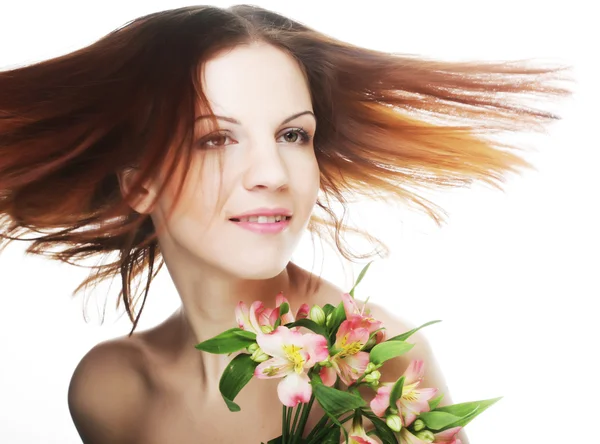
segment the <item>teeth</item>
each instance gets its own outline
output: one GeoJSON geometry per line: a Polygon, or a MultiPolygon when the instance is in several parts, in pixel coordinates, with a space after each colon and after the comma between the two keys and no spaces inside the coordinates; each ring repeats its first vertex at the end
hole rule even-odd
{"type": "Polygon", "coordinates": [[[239,222],[244,222],[267,223],[272,223],[279,222],[283,220],[287,220],[291,217],[287,216],[278,215],[272,216],[266,216],[260,215],[262,216],[255,216],[245,217],[239,218],[239,222]]]}

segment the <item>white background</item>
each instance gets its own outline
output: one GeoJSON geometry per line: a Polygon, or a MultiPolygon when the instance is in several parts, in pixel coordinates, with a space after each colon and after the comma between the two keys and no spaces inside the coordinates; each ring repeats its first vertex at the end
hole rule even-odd
{"type": "MultiPolygon", "coordinates": [[[[598,331],[596,302],[600,293],[598,165],[600,159],[598,138],[598,31],[591,8],[579,2],[509,1],[396,2],[254,1],[340,39],[372,48],[449,59],[503,59],[542,58],[574,65],[577,84],[574,98],[558,107],[564,119],[550,125],[547,135],[524,135],[521,140],[538,148],[528,158],[538,169],[508,178],[504,193],[484,186],[439,193],[434,200],[449,212],[448,223],[440,229],[430,220],[403,207],[394,210],[382,203],[363,204],[352,218],[388,243],[393,253],[389,259],[376,261],[356,293],[359,298],[373,297],[416,325],[436,318],[444,321],[424,329],[446,376],[454,403],[503,396],[501,401],[474,420],[466,429],[472,444],[597,442],[596,419],[598,412],[598,331]]],[[[66,396],[71,373],[85,352],[102,340],[127,334],[131,328],[127,317],[113,310],[119,282],[94,289],[88,308],[88,324],[82,318],[82,295],[72,300],[71,291],[87,276],[88,270],[22,255],[27,243],[13,243],[0,257],[0,443],[80,443],[68,412],[66,396]],[[100,314],[108,293],[105,324],[100,326],[100,314]]],[[[143,14],[192,4],[172,1],[110,2],[4,2],[0,3],[0,70],[57,56],[89,44],[124,23],[143,14]]],[[[317,248],[314,263],[311,239],[306,236],[293,260],[338,285],[348,288],[363,264],[348,266],[345,275],[333,250],[317,248]]],[[[146,329],[160,322],[178,306],[179,302],[165,267],[152,287],[138,330],[146,329]]],[[[234,2],[213,2],[220,7],[234,2]]]]}

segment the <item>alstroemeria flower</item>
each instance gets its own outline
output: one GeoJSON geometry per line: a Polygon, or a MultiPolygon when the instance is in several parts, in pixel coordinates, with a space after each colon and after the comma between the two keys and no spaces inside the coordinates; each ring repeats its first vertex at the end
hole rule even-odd
{"type": "MultiPolygon", "coordinates": [[[[348,293],[343,293],[342,298],[345,311],[346,319],[357,318],[358,316],[361,320],[361,327],[367,328],[370,334],[383,327],[382,321],[377,320],[370,315],[370,310],[366,308],[366,302],[360,310],[354,298],[348,293]]],[[[384,329],[377,332],[375,336],[375,344],[378,344],[386,339],[386,330],[384,329]]]]}
{"type": "MultiPolygon", "coordinates": [[[[239,328],[253,332],[259,335],[272,331],[280,312],[280,307],[284,302],[289,304],[288,300],[283,295],[281,291],[276,297],[276,308],[274,309],[264,307],[263,301],[256,301],[252,303],[249,310],[244,302],[240,300],[235,309],[235,315],[239,328]]],[[[282,324],[293,322],[297,319],[308,317],[309,307],[305,302],[299,309],[295,318],[291,311],[291,306],[287,313],[282,316],[282,324]]],[[[294,327],[294,330],[298,330],[298,327],[294,327]]]]}
{"type": "Polygon", "coordinates": [[[349,440],[348,442],[344,441],[343,444],[380,444],[380,441],[373,438],[367,435],[365,430],[362,424],[362,417],[357,418],[359,419],[354,418],[350,432],[348,436],[349,440]]]}
{"type": "Polygon", "coordinates": [[[313,333],[303,334],[280,325],[276,330],[268,334],[257,335],[257,342],[261,349],[272,358],[258,365],[255,370],[254,376],[260,379],[283,378],[277,387],[278,396],[282,403],[289,407],[294,407],[300,402],[309,403],[312,392],[312,388],[306,370],[312,367],[317,363],[327,358],[329,354],[326,337],[313,333]]]}
{"type": "Polygon", "coordinates": [[[414,435],[407,429],[403,427],[396,435],[399,444],[430,444],[425,441],[422,440],[414,435]]]}
{"type": "MultiPolygon", "coordinates": [[[[424,376],[424,362],[421,360],[413,360],[403,375],[405,378],[403,386],[402,395],[395,404],[401,415],[402,422],[405,427],[411,424],[419,413],[429,411],[430,409],[428,401],[436,396],[438,388],[423,388],[417,389],[424,376]]],[[[394,383],[383,383],[378,389],[375,397],[370,404],[372,410],[378,417],[383,417],[387,408],[389,407],[390,395],[394,383]]]]}
{"type": "MultiPolygon", "coordinates": [[[[462,444],[462,441],[455,437],[463,427],[459,426],[437,433],[433,433],[434,439],[433,444],[462,444]]],[[[429,444],[429,442],[421,439],[414,435],[409,431],[405,428],[402,428],[399,434],[399,444],[429,444]]]]}
{"type": "Polygon", "coordinates": [[[323,367],[320,372],[320,376],[325,386],[333,386],[337,378],[336,375],[339,375],[341,380],[348,386],[358,379],[365,371],[369,361],[369,353],[359,350],[366,344],[369,339],[370,334],[368,329],[360,326],[363,324],[361,317],[351,317],[351,319],[344,320],[340,325],[336,335],[336,341],[333,348],[340,350],[328,359],[332,367],[323,367]]]}
{"type": "Polygon", "coordinates": [[[459,426],[458,427],[454,427],[439,433],[434,433],[435,438],[433,442],[439,444],[462,444],[462,442],[458,437],[457,439],[457,435],[463,427],[459,426]]]}

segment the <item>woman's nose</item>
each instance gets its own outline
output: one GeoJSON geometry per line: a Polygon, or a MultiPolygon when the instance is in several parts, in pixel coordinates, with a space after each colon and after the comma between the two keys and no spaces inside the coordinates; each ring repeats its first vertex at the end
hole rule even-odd
{"type": "Polygon", "coordinates": [[[249,150],[247,168],[244,175],[244,186],[249,190],[258,187],[271,189],[275,191],[287,186],[289,179],[288,167],[281,155],[280,151],[282,148],[274,141],[265,146],[264,141],[261,147],[250,147],[249,150]]]}

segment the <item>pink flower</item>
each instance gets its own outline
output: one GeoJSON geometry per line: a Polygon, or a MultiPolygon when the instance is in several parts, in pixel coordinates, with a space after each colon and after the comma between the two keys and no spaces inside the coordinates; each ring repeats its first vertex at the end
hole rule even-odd
{"type": "Polygon", "coordinates": [[[310,382],[305,370],[311,368],[318,362],[327,358],[329,354],[326,337],[312,333],[303,334],[280,325],[276,330],[268,334],[257,335],[257,343],[264,353],[273,357],[258,365],[255,370],[254,376],[260,379],[283,378],[277,389],[279,398],[283,404],[289,407],[294,407],[300,402],[308,403],[312,393],[310,382]]]}
{"type": "Polygon", "coordinates": [[[340,376],[341,380],[348,386],[358,379],[365,371],[369,361],[369,353],[360,350],[367,342],[369,338],[369,332],[367,328],[361,327],[363,321],[358,317],[343,321],[340,325],[336,335],[336,341],[333,348],[340,350],[335,355],[331,356],[329,360],[331,367],[323,367],[320,372],[320,376],[324,384],[331,387],[335,382],[337,378],[336,374],[340,376]]]}
{"type": "Polygon", "coordinates": [[[346,442],[345,440],[343,444],[380,444],[379,441],[367,435],[363,427],[362,422],[362,417],[354,418],[350,432],[348,436],[349,440],[350,441],[346,442]]]}
{"type": "Polygon", "coordinates": [[[463,427],[458,426],[439,433],[433,433],[434,441],[425,441],[412,434],[412,433],[405,428],[402,428],[399,434],[399,444],[429,444],[429,442],[436,444],[462,444],[461,440],[455,437],[463,427]]]}
{"type": "MultiPolygon", "coordinates": [[[[347,319],[361,319],[361,327],[367,328],[370,334],[383,327],[382,321],[377,320],[370,315],[370,311],[366,307],[366,302],[360,310],[354,298],[348,293],[344,293],[342,296],[343,303],[347,319]]],[[[378,344],[386,339],[386,329],[377,332],[375,336],[375,344],[378,344]]]]}
{"type": "Polygon", "coordinates": [[[463,427],[459,426],[458,427],[454,427],[439,433],[434,433],[435,438],[434,443],[445,444],[462,444],[461,440],[457,436],[457,435],[463,427]]]}
{"type": "MultiPolygon", "coordinates": [[[[428,401],[436,396],[438,388],[428,388],[416,389],[424,377],[423,360],[412,360],[404,374],[405,380],[403,385],[402,396],[397,401],[396,406],[401,415],[405,427],[411,424],[419,413],[429,411],[430,409],[428,401]]],[[[383,417],[387,408],[389,407],[390,395],[394,383],[383,383],[378,389],[375,397],[370,404],[372,410],[378,417],[383,417]]]]}
{"type": "Polygon", "coordinates": [[[405,428],[403,427],[397,435],[399,444],[430,444],[426,441],[422,440],[414,435],[409,431],[405,428]]]}
{"type": "MultiPolygon", "coordinates": [[[[289,304],[288,300],[283,295],[281,291],[276,297],[276,309],[265,308],[263,302],[257,301],[252,303],[249,310],[244,302],[240,300],[235,309],[235,314],[237,323],[239,328],[253,332],[259,335],[272,331],[275,323],[280,313],[280,307],[284,302],[289,304]]],[[[282,316],[282,324],[293,322],[297,319],[305,318],[308,316],[309,308],[308,304],[303,304],[298,311],[295,318],[290,308],[288,312],[282,316]]],[[[298,327],[294,327],[293,330],[298,330],[298,327]]]]}

